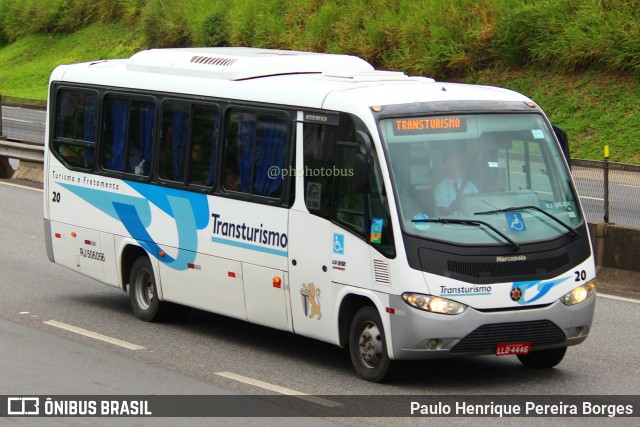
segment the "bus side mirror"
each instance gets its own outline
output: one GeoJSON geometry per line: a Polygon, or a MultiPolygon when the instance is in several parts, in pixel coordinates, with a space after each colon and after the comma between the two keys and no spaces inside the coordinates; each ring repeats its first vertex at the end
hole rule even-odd
{"type": "Polygon", "coordinates": [[[356,193],[366,193],[369,188],[369,164],[366,157],[365,153],[356,153],[354,159],[354,167],[352,185],[352,190],[356,193]]]}
{"type": "Polygon", "coordinates": [[[559,142],[565,158],[570,168],[571,168],[571,161],[569,143],[568,137],[567,133],[560,128],[554,125],[552,125],[555,134],[559,142]]]}

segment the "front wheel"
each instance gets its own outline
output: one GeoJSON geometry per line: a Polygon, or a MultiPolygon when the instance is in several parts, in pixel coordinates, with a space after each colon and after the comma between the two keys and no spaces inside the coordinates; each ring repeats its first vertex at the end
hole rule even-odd
{"type": "Polygon", "coordinates": [[[567,349],[567,347],[562,347],[556,348],[536,351],[533,351],[525,355],[517,355],[518,358],[523,365],[529,368],[542,369],[547,368],[551,368],[559,364],[563,359],[567,349]]]}
{"type": "Polygon", "coordinates": [[[372,307],[368,306],[360,309],[353,318],[350,328],[349,343],[350,354],[352,363],[357,374],[362,378],[368,381],[379,382],[389,378],[391,371],[391,361],[388,357],[385,334],[381,319],[377,310],[372,307]]]}
{"type": "Polygon", "coordinates": [[[131,305],[134,313],[139,319],[150,322],[163,320],[166,310],[165,303],[159,300],[155,278],[150,260],[146,257],[140,257],[134,263],[131,270],[129,285],[129,296],[131,305]]]}

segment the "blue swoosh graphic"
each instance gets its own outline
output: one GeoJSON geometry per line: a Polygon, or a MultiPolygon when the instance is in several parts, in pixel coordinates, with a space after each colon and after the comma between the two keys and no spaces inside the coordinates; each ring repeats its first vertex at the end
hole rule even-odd
{"type": "Polygon", "coordinates": [[[178,270],[184,270],[195,260],[198,242],[197,235],[197,230],[204,229],[209,224],[209,209],[206,195],[133,182],[123,181],[143,197],[128,196],[116,193],[73,185],[66,183],[58,183],[62,186],[113,218],[122,222],[129,234],[133,238],[145,249],[160,261],[172,268],[178,270]],[[160,258],[161,248],[150,235],[147,229],[151,222],[151,214],[150,203],[152,203],[174,220],[178,235],[178,252],[175,259],[167,254],[160,258]]]}
{"type": "Polygon", "coordinates": [[[522,297],[518,300],[518,304],[524,305],[529,304],[538,300],[544,296],[553,288],[559,284],[572,277],[571,276],[568,276],[549,281],[534,281],[514,282],[511,289],[519,288],[522,293],[522,297]],[[527,290],[536,287],[537,292],[534,296],[527,300],[524,298],[527,290]]]}

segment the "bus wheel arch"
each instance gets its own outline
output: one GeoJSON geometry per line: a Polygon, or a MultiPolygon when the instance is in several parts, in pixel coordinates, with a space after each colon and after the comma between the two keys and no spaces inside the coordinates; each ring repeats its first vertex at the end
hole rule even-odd
{"type": "Polygon", "coordinates": [[[139,246],[128,244],[124,249],[121,254],[121,266],[120,271],[122,282],[122,289],[126,292],[128,288],[131,275],[131,270],[136,260],[141,257],[148,257],[147,253],[144,249],[139,246]]]}
{"type": "Polygon", "coordinates": [[[375,303],[369,298],[361,295],[349,294],[342,301],[340,306],[338,318],[339,336],[339,342],[341,347],[345,347],[348,346],[350,327],[352,320],[360,308],[367,306],[375,307],[375,303]]]}
{"type": "Polygon", "coordinates": [[[344,299],[340,307],[339,316],[339,327],[340,343],[343,347],[348,346],[350,357],[354,368],[359,377],[367,381],[380,382],[390,378],[392,371],[392,363],[387,350],[386,332],[379,312],[374,302],[367,297],[351,294],[344,299]]]}

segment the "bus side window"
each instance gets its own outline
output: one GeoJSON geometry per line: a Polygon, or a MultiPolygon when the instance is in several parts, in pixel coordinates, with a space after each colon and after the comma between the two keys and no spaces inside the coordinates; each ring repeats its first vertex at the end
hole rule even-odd
{"type": "Polygon", "coordinates": [[[247,193],[259,196],[278,199],[282,196],[283,182],[282,170],[285,164],[289,122],[288,118],[280,114],[262,111],[248,111],[232,110],[227,117],[227,131],[225,141],[224,179],[223,186],[226,190],[247,193]]]}
{"type": "Polygon", "coordinates": [[[160,152],[160,159],[158,172],[158,176],[162,179],[177,182],[184,182],[186,157],[188,137],[189,115],[189,106],[184,104],[170,103],[168,102],[163,105],[162,114],[160,152]]]}
{"type": "Polygon", "coordinates": [[[363,237],[375,248],[385,255],[391,257],[395,256],[394,242],[387,197],[380,168],[371,142],[360,141],[361,137],[356,136],[356,125],[360,134],[368,135],[365,125],[360,122],[356,123],[351,117],[343,114],[340,119],[340,127],[338,133],[338,140],[335,175],[335,201],[334,218],[345,226],[363,237]],[[354,187],[355,159],[357,153],[365,154],[370,160],[370,172],[368,182],[368,188],[364,191],[357,191],[354,187]]]}
{"type": "Polygon", "coordinates": [[[368,223],[365,208],[365,193],[357,192],[353,190],[353,181],[354,161],[357,150],[357,145],[347,145],[339,143],[337,153],[338,159],[336,163],[337,171],[336,182],[335,215],[337,220],[346,225],[360,235],[365,236],[368,223]]]}
{"type": "Polygon", "coordinates": [[[124,172],[125,158],[126,129],[128,118],[129,103],[127,99],[112,97],[108,97],[105,101],[105,121],[102,158],[102,167],[107,170],[113,171],[124,172]]]}
{"type": "Polygon", "coordinates": [[[58,112],[53,149],[57,152],[59,156],[71,166],[89,169],[93,168],[95,161],[95,151],[98,99],[97,95],[93,93],[69,89],[61,89],[57,96],[58,112]]]}
{"type": "Polygon", "coordinates": [[[102,164],[103,169],[119,172],[124,172],[148,177],[151,167],[151,158],[153,149],[153,131],[155,127],[155,106],[153,102],[127,98],[122,96],[108,96],[105,101],[104,135],[103,139],[102,164]]]}
{"type": "Polygon", "coordinates": [[[333,170],[337,135],[337,127],[310,123],[304,123],[304,132],[303,153],[304,159],[304,181],[305,203],[310,213],[329,219],[331,215],[331,206],[334,178],[327,173],[333,170]]]}
{"type": "Polygon", "coordinates": [[[218,127],[218,120],[219,116],[217,108],[209,106],[199,105],[194,106],[192,133],[192,137],[189,172],[189,183],[194,185],[213,186],[215,179],[216,170],[218,127]]]}
{"type": "Polygon", "coordinates": [[[148,176],[150,171],[153,142],[153,132],[155,125],[155,107],[153,103],[141,101],[132,100],[130,104],[130,123],[128,127],[127,156],[126,172],[144,176],[148,176]]]}

